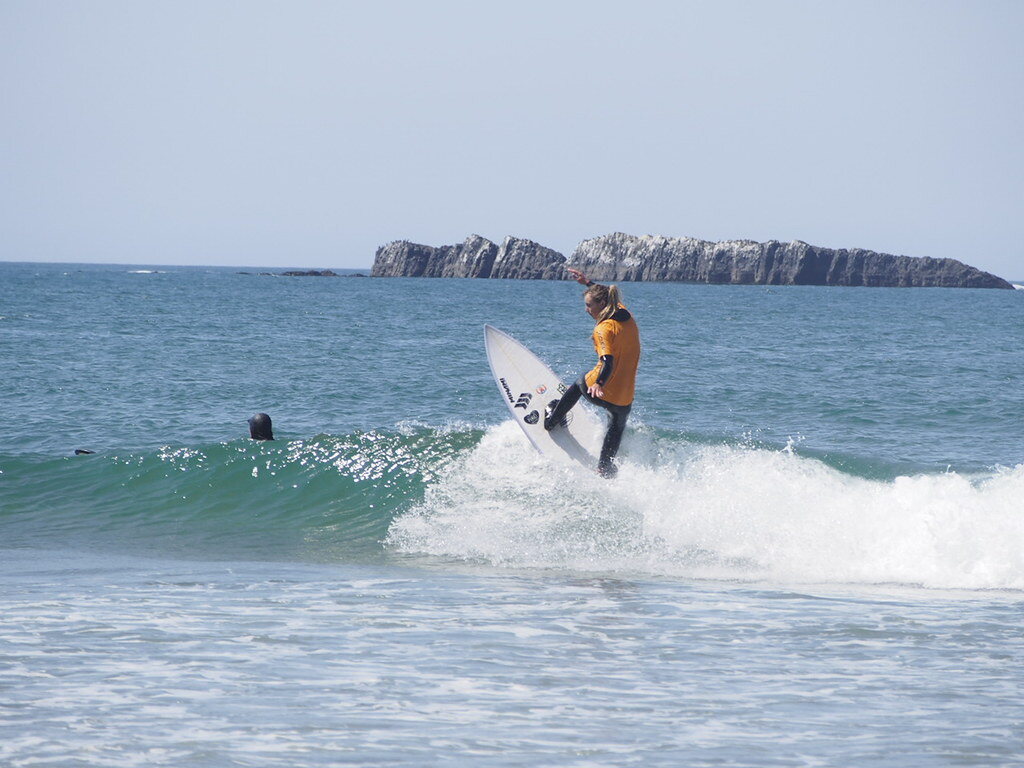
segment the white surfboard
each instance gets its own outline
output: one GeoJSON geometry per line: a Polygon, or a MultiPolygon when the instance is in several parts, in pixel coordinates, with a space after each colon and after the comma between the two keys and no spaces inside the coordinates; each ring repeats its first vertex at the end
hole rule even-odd
{"type": "Polygon", "coordinates": [[[570,458],[592,469],[597,465],[604,433],[604,428],[595,414],[586,408],[582,399],[567,415],[568,426],[559,426],[549,432],[543,426],[545,406],[552,400],[557,399],[568,389],[547,365],[522,344],[507,334],[489,325],[484,325],[485,347],[494,379],[514,421],[520,426],[533,446],[544,455],[557,459],[570,458]]]}

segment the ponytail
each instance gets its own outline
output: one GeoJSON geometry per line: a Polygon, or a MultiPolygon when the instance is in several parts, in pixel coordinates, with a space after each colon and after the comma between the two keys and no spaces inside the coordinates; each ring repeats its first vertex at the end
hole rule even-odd
{"type": "Polygon", "coordinates": [[[607,286],[595,283],[584,292],[584,296],[589,296],[592,300],[604,305],[599,318],[599,322],[610,318],[618,309],[621,302],[621,295],[617,285],[607,286]]]}

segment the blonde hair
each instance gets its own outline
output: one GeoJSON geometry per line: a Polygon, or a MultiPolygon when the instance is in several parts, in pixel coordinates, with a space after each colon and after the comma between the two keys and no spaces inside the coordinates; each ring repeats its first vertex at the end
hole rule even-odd
{"type": "Polygon", "coordinates": [[[617,310],[621,302],[621,296],[617,285],[605,286],[598,283],[588,287],[584,294],[585,297],[590,297],[592,301],[604,305],[599,317],[599,322],[610,318],[617,310]]]}

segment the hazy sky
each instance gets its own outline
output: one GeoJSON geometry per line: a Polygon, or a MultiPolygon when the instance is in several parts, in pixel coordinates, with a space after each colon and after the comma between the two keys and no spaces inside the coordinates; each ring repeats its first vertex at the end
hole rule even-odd
{"type": "Polygon", "coordinates": [[[0,260],[347,267],[369,267],[379,245],[399,238],[435,245],[460,242],[471,232],[499,241],[508,234],[532,239],[568,254],[581,239],[616,231],[709,239],[800,240],[827,247],[860,247],[897,254],[957,258],[1006,277],[1024,276],[1024,3],[1017,0],[670,2],[487,2],[122,1],[0,0],[0,260]]]}

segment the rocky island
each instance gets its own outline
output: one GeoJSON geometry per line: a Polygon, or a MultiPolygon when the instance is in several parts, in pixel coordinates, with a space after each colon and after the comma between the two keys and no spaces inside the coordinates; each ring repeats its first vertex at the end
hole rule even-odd
{"type": "Polygon", "coordinates": [[[325,270],[292,270],[281,272],[281,276],[303,276],[326,277],[336,277],[339,275],[332,270],[327,269],[325,270]]]}
{"type": "Polygon", "coordinates": [[[671,281],[720,284],[861,286],[882,287],[960,287],[1013,289],[1007,281],[953,259],[899,256],[858,249],[828,249],[797,241],[789,243],[739,240],[712,242],[697,239],[616,233],[582,241],[569,257],[529,240],[507,236],[500,246],[478,235],[471,235],[461,244],[436,247],[401,241],[392,242],[377,250],[371,275],[381,277],[453,277],[543,279],[568,279],[565,266],[579,268],[596,281],[671,281]]]}
{"type": "Polygon", "coordinates": [[[507,236],[500,247],[491,241],[478,235],[470,235],[462,244],[435,247],[398,240],[378,249],[371,273],[373,277],[456,277],[534,279],[562,279],[565,275],[565,256],[529,240],[507,236]]]}

